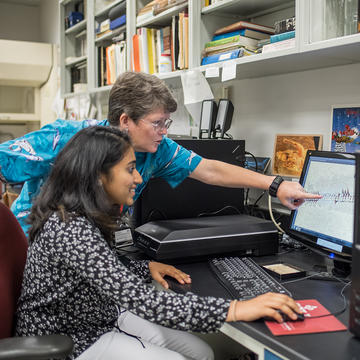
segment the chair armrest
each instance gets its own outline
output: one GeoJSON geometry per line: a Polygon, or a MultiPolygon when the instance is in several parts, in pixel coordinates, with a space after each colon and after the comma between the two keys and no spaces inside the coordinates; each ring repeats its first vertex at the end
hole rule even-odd
{"type": "Polygon", "coordinates": [[[53,334],[52,335],[34,336],[14,337],[2,339],[0,341],[0,360],[9,360],[13,359],[20,360],[26,360],[59,359],[64,358],[73,351],[73,342],[71,338],[65,335],[53,334]]]}

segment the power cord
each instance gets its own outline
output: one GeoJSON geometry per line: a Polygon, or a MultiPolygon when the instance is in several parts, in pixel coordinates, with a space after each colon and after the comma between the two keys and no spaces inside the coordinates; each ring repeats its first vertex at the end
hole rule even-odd
{"type": "MultiPolygon", "coordinates": [[[[347,306],[347,302],[346,298],[344,294],[345,289],[351,284],[351,281],[346,282],[340,278],[334,277],[335,278],[340,282],[344,283],[345,284],[342,289],[341,288],[340,294],[343,299],[343,308],[338,311],[327,314],[309,317],[308,319],[312,319],[325,317],[330,316],[337,316],[341,314],[346,311],[347,306]]],[[[280,283],[282,284],[282,285],[295,282],[300,281],[311,278],[312,277],[317,275],[319,274],[312,274],[312,275],[304,277],[304,278],[293,280],[280,283]]]]}
{"type": "Polygon", "coordinates": [[[285,232],[280,226],[281,224],[276,222],[276,221],[273,215],[272,210],[272,206],[271,197],[272,196],[268,195],[268,204],[269,214],[272,221],[276,227],[280,232],[281,234],[285,234],[285,232]]]}
{"type": "Polygon", "coordinates": [[[213,212],[205,213],[201,213],[196,216],[198,217],[207,216],[216,215],[221,212],[227,209],[231,209],[235,210],[237,214],[241,214],[241,212],[236,207],[231,205],[227,205],[219,210],[213,212]]]}

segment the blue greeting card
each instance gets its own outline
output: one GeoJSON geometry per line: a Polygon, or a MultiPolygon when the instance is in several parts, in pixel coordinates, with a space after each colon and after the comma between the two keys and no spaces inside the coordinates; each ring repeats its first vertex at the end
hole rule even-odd
{"type": "Polygon", "coordinates": [[[349,106],[345,107],[333,107],[332,112],[332,128],[331,147],[331,151],[344,152],[354,152],[360,150],[360,106],[349,106]]]}

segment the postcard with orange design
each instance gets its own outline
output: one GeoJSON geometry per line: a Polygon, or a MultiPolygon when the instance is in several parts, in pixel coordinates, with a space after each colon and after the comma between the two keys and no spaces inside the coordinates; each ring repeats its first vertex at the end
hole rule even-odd
{"type": "Polygon", "coordinates": [[[307,150],[322,150],[322,135],[278,134],[275,140],[274,152],[272,164],[273,164],[273,174],[277,174],[292,177],[300,177],[306,154],[307,150]]]}

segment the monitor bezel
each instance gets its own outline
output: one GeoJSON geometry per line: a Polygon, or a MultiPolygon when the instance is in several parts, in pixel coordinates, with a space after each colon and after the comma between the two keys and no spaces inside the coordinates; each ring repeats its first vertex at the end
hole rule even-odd
{"type": "MultiPolygon", "coordinates": [[[[331,255],[332,258],[336,260],[347,260],[351,261],[352,251],[352,244],[349,246],[343,245],[341,252],[322,246],[317,243],[318,237],[313,235],[304,233],[291,228],[297,211],[296,209],[291,211],[290,219],[289,228],[287,232],[289,236],[290,236],[301,243],[307,247],[320,252],[326,255],[331,255]]],[[[313,150],[308,150],[305,159],[302,172],[299,181],[301,185],[303,185],[307,167],[311,157],[319,157],[339,159],[350,159],[355,161],[355,154],[351,153],[344,153],[327,151],[313,150]]]]}

